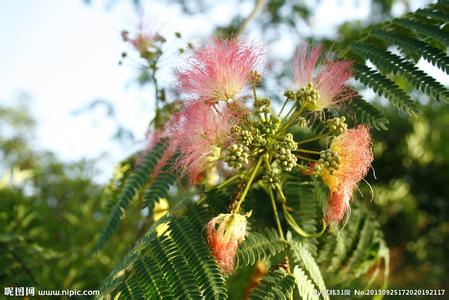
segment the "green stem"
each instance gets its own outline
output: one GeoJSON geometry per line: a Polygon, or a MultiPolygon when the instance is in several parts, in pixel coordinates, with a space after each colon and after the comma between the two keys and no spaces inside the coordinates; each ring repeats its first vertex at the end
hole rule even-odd
{"type": "Polygon", "coordinates": [[[279,111],[278,116],[279,118],[282,113],[289,99],[287,97],[283,104],[280,111],[279,111]]]}
{"type": "Polygon", "coordinates": [[[254,101],[258,100],[257,99],[256,90],[256,83],[254,80],[252,84],[252,89],[254,101]]]}
{"type": "Polygon", "coordinates": [[[281,126],[281,129],[279,131],[281,132],[287,129],[291,126],[292,126],[291,124],[295,122],[297,118],[301,115],[304,109],[304,108],[302,105],[301,108],[292,115],[289,120],[287,120],[285,124],[281,126]]]}
{"type": "Polygon", "coordinates": [[[266,0],[258,0],[256,3],[256,4],[253,9],[240,27],[237,33],[237,36],[242,34],[245,29],[251,21],[264,6],[266,2],[266,0]]]}
{"type": "Polygon", "coordinates": [[[267,188],[269,191],[270,198],[273,209],[276,222],[278,230],[278,232],[282,240],[285,240],[285,237],[283,233],[282,227],[280,221],[278,212],[274,197],[271,187],[267,187],[267,188]]]}
{"type": "Polygon", "coordinates": [[[156,109],[155,118],[155,129],[159,128],[163,124],[160,124],[160,110],[159,106],[160,102],[159,95],[160,94],[158,81],[156,76],[157,68],[157,61],[156,59],[152,65],[150,65],[151,73],[151,79],[152,79],[155,91],[155,105],[156,109]]]}
{"type": "MultiPolygon", "coordinates": [[[[267,187],[267,188],[269,192],[270,198],[272,205],[277,226],[279,235],[280,235],[281,240],[286,240],[283,231],[281,223],[279,217],[279,215],[276,204],[272,188],[271,187],[267,187]]],[[[271,171],[270,158],[268,154],[265,155],[265,160],[267,167],[268,170],[271,171]]],[[[285,256],[285,262],[287,266],[287,271],[290,275],[291,271],[288,256],[285,256]]],[[[282,193],[283,201],[283,205],[286,201],[286,199],[284,194],[282,193]]],[[[280,189],[280,185],[278,184],[275,186],[279,189],[280,189]]]]}
{"type": "Polygon", "coordinates": [[[286,120],[294,110],[296,106],[297,101],[295,101],[290,109],[284,118],[284,120],[286,120]]]}
{"type": "Polygon", "coordinates": [[[234,181],[234,180],[242,177],[244,175],[240,173],[239,173],[237,174],[236,174],[230,177],[225,180],[215,188],[219,189],[222,188],[227,185],[234,181]]]}
{"type": "Polygon", "coordinates": [[[322,154],[318,151],[312,150],[302,149],[293,150],[296,152],[300,152],[314,154],[322,154]]]}
{"type": "Polygon", "coordinates": [[[315,234],[311,234],[307,233],[297,224],[295,220],[288,211],[289,209],[286,202],[287,200],[282,190],[281,186],[277,183],[276,187],[280,196],[282,201],[282,205],[284,216],[287,222],[293,230],[294,230],[299,234],[304,237],[312,238],[316,238],[322,235],[324,232],[326,228],[326,224],[323,218],[322,223],[323,223],[321,231],[315,234]]]}
{"type": "Polygon", "coordinates": [[[305,143],[306,143],[320,139],[323,137],[325,137],[325,135],[321,134],[322,135],[315,136],[315,137],[304,140],[297,142],[298,145],[305,143]]]}
{"type": "Polygon", "coordinates": [[[281,187],[279,183],[275,185],[277,186],[276,187],[281,198],[283,206],[285,204],[287,200],[285,194],[283,192],[281,187]]]}
{"type": "Polygon", "coordinates": [[[305,157],[298,155],[295,156],[299,159],[301,159],[307,161],[314,162],[318,162],[318,160],[305,157]]]}
{"type": "Polygon", "coordinates": [[[237,213],[239,211],[240,207],[243,202],[245,198],[258,171],[263,160],[263,156],[261,157],[260,157],[255,166],[250,176],[240,197],[237,201],[235,205],[232,210],[233,213],[237,213]]]}

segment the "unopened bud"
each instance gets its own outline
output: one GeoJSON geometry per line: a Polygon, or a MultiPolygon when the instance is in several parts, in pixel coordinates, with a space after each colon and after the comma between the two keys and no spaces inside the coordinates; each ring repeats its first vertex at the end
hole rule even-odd
{"type": "Polygon", "coordinates": [[[222,270],[227,273],[231,273],[234,268],[235,255],[239,245],[245,238],[246,232],[247,220],[245,216],[234,213],[229,214],[221,214],[210,220],[207,226],[207,241],[214,257],[222,270]]]}

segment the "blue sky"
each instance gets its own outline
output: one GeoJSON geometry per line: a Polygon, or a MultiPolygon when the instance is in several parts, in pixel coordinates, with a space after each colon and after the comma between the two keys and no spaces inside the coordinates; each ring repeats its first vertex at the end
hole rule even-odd
{"type": "MultiPolygon", "coordinates": [[[[115,163],[132,150],[142,146],[138,144],[125,148],[110,140],[116,124],[104,117],[104,111],[96,110],[91,114],[73,115],[73,111],[78,110],[97,98],[106,99],[114,104],[118,120],[123,126],[132,131],[137,138],[142,140],[149,120],[152,115],[153,95],[151,89],[138,87],[133,81],[136,71],[134,67],[117,65],[121,52],[128,49],[121,39],[120,31],[124,29],[131,30],[137,21],[134,11],[127,1],[118,1],[117,5],[108,10],[103,0],[95,0],[93,5],[87,6],[80,0],[1,0],[0,8],[0,104],[12,104],[19,92],[26,92],[31,96],[30,107],[33,115],[38,121],[35,144],[38,148],[51,150],[64,160],[76,160],[82,158],[95,158],[105,154],[99,165],[103,175],[100,180],[107,178],[115,163]]],[[[181,30],[187,39],[200,40],[209,35],[214,24],[226,24],[233,15],[233,8],[245,15],[251,10],[253,1],[245,1],[239,4],[235,0],[223,2],[207,15],[192,17],[183,16],[177,6],[168,7],[154,0],[146,10],[149,16],[155,16],[162,32],[168,35],[181,30]]],[[[337,24],[347,19],[355,19],[367,17],[369,1],[325,0],[318,8],[312,20],[322,33],[331,34],[337,24]]],[[[170,72],[166,71],[162,78],[170,82],[170,72]]]]}

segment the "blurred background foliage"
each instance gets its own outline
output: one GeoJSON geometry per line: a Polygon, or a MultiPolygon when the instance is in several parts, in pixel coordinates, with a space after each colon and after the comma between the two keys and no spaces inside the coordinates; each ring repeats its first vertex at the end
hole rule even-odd
{"type": "MultiPolygon", "coordinates": [[[[106,218],[101,186],[91,180],[96,172],[94,161],[60,162],[55,154],[36,149],[33,145],[33,132],[35,123],[26,105],[26,101],[18,99],[17,107],[0,107],[0,282],[5,286],[13,283],[25,286],[34,285],[44,288],[98,288],[103,280],[136,239],[140,220],[138,207],[127,212],[136,215],[124,219],[110,245],[97,255],[92,255],[90,250],[106,218]]],[[[377,179],[369,178],[374,197],[370,202],[370,189],[366,184],[361,187],[364,197],[360,199],[377,214],[391,252],[390,288],[449,288],[449,242],[449,141],[447,131],[449,127],[449,105],[433,103],[422,98],[423,108],[422,113],[413,118],[407,117],[384,105],[384,101],[371,94],[370,100],[378,105],[390,117],[389,131],[374,131],[375,160],[373,166],[377,179]]],[[[262,13],[251,22],[250,29],[262,35],[266,44],[274,43],[283,38],[321,43],[327,48],[338,47],[338,42],[356,39],[368,26],[394,17],[393,5],[399,3],[408,10],[412,1],[372,0],[369,19],[342,23],[332,37],[317,35],[319,25],[311,23],[310,18],[319,1],[267,0],[262,13]]],[[[166,0],[167,5],[180,5],[186,14],[205,14],[217,2],[204,0],[166,0]]],[[[231,18],[229,25],[216,28],[216,32],[229,34],[236,33],[247,17],[236,10],[236,15],[231,18]]],[[[265,88],[268,95],[271,86],[280,82],[285,74],[280,73],[268,79],[265,88]]],[[[112,8],[117,1],[131,1],[138,10],[143,0],[107,0],[107,5],[112,8]]],[[[97,0],[83,0],[88,4],[97,0]]],[[[261,0],[251,1],[255,4],[261,0]]]]}
{"type": "MultiPolygon", "coordinates": [[[[135,237],[137,224],[132,216],[123,221],[123,226],[114,239],[114,247],[106,250],[96,255],[92,255],[92,242],[101,229],[104,219],[100,211],[104,211],[101,195],[102,187],[91,180],[97,172],[94,161],[61,162],[54,153],[33,148],[33,132],[35,123],[28,110],[24,99],[17,99],[20,104],[15,107],[0,107],[0,229],[0,281],[3,286],[34,286],[38,288],[59,289],[96,289],[112,267],[135,237]]],[[[128,213],[133,214],[132,208],[128,213]]]]}

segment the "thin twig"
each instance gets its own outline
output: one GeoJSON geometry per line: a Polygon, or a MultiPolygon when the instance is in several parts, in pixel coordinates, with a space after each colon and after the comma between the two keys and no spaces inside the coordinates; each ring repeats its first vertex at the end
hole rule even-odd
{"type": "Polygon", "coordinates": [[[257,1],[253,9],[246,19],[244,21],[240,27],[237,33],[237,36],[242,34],[253,18],[255,17],[259,10],[261,10],[264,6],[266,2],[266,0],[257,0],[257,1]]]}

